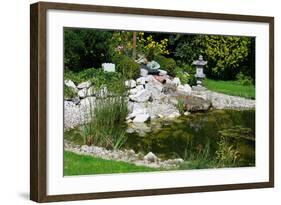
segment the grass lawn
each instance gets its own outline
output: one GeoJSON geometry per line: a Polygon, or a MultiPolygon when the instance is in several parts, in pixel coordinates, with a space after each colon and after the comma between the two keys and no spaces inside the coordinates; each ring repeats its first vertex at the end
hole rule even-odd
{"type": "Polygon", "coordinates": [[[160,171],[160,169],[153,168],[142,166],[138,166],[130,163],[122,162],[111,160],[105,160],[103,159],[90,156],[81,155],[73,153],[74,152],[65,151],[64,154],[64,175],[66,176],[77,175],[82,175],[103,174],[118,173],[139,172],[160,171]]]}
{"type": "Polygon", "coordinates": [[[255,86],[253,85],[242,85],[240,82],[236,81],[224,81],[216,80],[206,79],[203,81],[203,85],[210,90],[230,95],[243,97],[253,99],[255,99],[255,86]]]}

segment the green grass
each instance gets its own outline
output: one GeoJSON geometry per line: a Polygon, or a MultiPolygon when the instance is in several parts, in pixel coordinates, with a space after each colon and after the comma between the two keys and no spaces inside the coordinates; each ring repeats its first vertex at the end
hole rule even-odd
{"type": "Polygon", "coordinates": [[[206,79],[203,81],[203,85],[210,90],[234,96],[238,96],[253,99],[255,99],[255,86],[253,85],[243,85],[238,81],[224,81],[216,80],[206,79]]]}
{"type": "Polygon", "coordinates": [[[95,157],[76,154],[72,152],[66,151],[64,153],[64,176],[81,175],[103,174],[120,173],[139,172],[143,172],[160,171],[160,169],[152,168],[143,166],[139,166],[129,163],[117,161],[109,160],[107,160],[95,157]]]}

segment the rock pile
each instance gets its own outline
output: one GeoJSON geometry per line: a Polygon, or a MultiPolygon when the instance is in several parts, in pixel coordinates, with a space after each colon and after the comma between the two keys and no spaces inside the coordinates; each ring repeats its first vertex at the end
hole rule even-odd
{"type": "Polygon", "coordinates": [[[129,89],[128,93],[129,105],[131,111],[127,118],[127,122],[131,122],[136,123],[144,122],[150,119],[157,118],[172,118],[180,116],[180,114],[176,106],[177,104],[177,96],[186,97],[191,95],[191,88],[188,84],[182,85],[179,78],[172,78],[168,75],[166,71],[160,70],[158,75],[147,75],[149,73],[141,72],[143,75],[135,80],[127,80],[125,83],[129,89]]]}

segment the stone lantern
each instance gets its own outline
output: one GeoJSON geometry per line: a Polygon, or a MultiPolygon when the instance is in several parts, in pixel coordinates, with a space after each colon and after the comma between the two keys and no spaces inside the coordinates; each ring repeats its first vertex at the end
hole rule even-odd
{"type": "Polygon", "coordinates": [[[201,86],[202,85],[202,81],[205,77],[204,70],[203,72],[203,68],[207,63],[208,62],[203,60],[203,56],[201,55],[200,55],[198,60],[195,60],[192,64],[196,66],[196,72],[195,76],[197,79],[197,86],[201,86]]]}

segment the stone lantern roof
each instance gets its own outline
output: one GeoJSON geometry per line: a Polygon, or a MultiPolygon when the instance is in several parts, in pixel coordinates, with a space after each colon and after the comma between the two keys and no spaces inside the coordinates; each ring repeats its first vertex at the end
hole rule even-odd
{"type": "Polygon", "coordinates": [[[201,55],[200,54],[198,60],[193,61],[193,63],[192,64],[199,67],[205,66],[207,63],[208,62],[203,60],[203,56],[201,55]]]}

